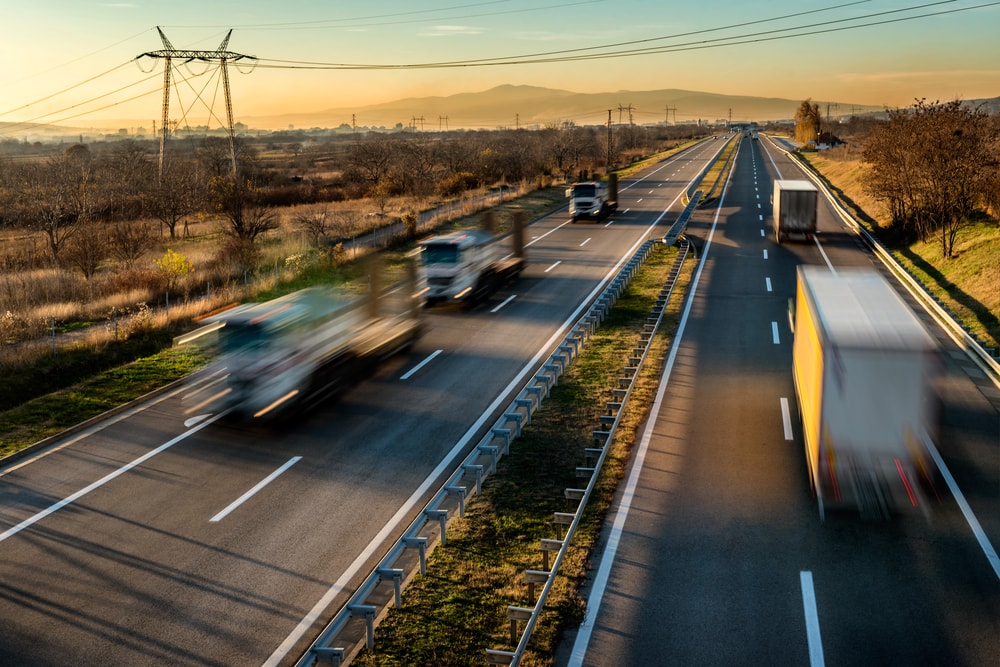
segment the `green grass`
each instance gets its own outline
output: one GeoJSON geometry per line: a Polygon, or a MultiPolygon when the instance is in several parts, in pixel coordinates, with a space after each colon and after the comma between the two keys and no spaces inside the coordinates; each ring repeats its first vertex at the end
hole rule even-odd
{"type": "MultiPolygon", "coordinates": [[[[575,467],[583,464],[583,449],[592,445],[592,432],[634,345],[677,251],[659,246],[636,280],[554,389],[498,467],[497,473],[486,481],[482,494],[468,501],[465,518],[456,519],[449,528],[447,544],[436,549],[430,557],[427,576],[417,576],[403,594],[403,608],[391,610],[377,631],[375,649],[362,651],[355,663],[364,667],[429,664],[445,667],[482,666],[487,648],[511,649],[506,609],[508,605],[529,606],[523,570],[542,568],[539,539],[557,537],[551,518],[553,512],[572,510],[563,496],[564,488],[580,486],[575,467]]],[[[522,666],[548,665],[561,632],[581,621],[585,606],[578,592],[589,567],[589,551],[595,542],[615,488],[624,473],[629,450],[650,406],[681,303],[680,290],[671,301],[661,332],[650,347],[649,358],[619,425],[596,490],[561,568],[522,666]]],[[[695,260],[690,259],[679,290],[686,284],[695,260]]]]}
{"type": "Polygon", "coordinates": [[[99,372],[71,386],[31,400],[0,413],[0,457],[9,455],[45,438],[55,435],[68,428],[166,385],[187,375],[203,365],[206,360],[197,348],[189,346],[184,348],[169,348],[120,366],[99,372]]]}

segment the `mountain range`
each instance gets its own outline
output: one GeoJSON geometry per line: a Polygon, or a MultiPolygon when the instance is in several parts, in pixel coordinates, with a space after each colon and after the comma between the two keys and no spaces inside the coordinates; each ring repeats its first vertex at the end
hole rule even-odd
{"type": "MultiPolygon", "coordinates": [[[[755,121],[760,122],[792,119],[802,100],[730,95],[674,89],[586,93],[524,85],[502,85],[480,92],[402,99],[382,104],[265,116],[241,116],[239,121],[253,128],[282,129],[335,128],[343,125],[374,128],[411,127],[428,130],[468,128],[541,127],[571,122],[577,125],[606,124],[609,119],[614,123],[633,123],[637,124],[709,122],[728,120],[735,122],[755,121]]],[[[840,102],[813,100],[824,114],[834,117],[884,111],[884,107],[840,102]]]]}
{"type": "MultiPolygon", "coordinates": [[[[436,130],[558,127],[568,122],[579,126],[630,123],[641,125],[669,123],[695,123],[791,121],[803,100],[733,95],[673,89],[584,93],[526,85],[502,85],[484,91],[441,96],[413,97],[377,104],[274,115],[245,116],[235,109],[238,122],[250,131],[269,130],[349,129],[354,128],[436,130]]],[[[21,140],[50,140],[73,135],[88,136],[95,134],[130,136],[135,128],[149,122],[121,119],[92,120],[88,126],[69,127],[29,123],[0,123],[0,139],[11,137],[21,140]]],[[[883,112],[885,107],[838,101],[810,100],[819,106],[821,114],[832,119],[854,115],[883,112]]],[[[1000,113],[999,98],[965,101],[972,106],[982,106],[990,114],[1000,113]]]]}

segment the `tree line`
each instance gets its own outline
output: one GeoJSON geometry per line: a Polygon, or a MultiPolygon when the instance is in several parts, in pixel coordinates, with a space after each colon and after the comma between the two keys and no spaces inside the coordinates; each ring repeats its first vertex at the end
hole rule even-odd
{"type": "MultiPolygon", "coordinates": [[[[195,219],[214,219],[224,240],[219,249],[220,259],[231,262],[241,272],[253,267],[259,237],[281,226],[280,208],[302,204],[370,198],[383,210],[391,197],[452,198],[468,190],[526,181],[542,182],[605,169],[611,163],[659,150],[698,133],[697,127],[615,127],[610,141],[604,128],[567,125],[534,130],[456,131],[445,133],[368,133],[305,143],[238,136],[232,146],[227,138],[205,137],[196,141],[170,141],[163,163],[159,162],[157,142],[132,140],[96,145],[77,143],[45,155],[25,156],[21,143],[16,157],[0,142],[0,227],[28,230],[45,238],[45,252],[3,260],[8,268],[28,268],[45,265],[77,269],[88,278],[110,261],[126,266],[136,264],[158,238],[186,236],[188,223],[195,219]]],[[[312,234],[318,244],[323,234],[312,234]]]]}
{"type": "MultiPolygon", "coordinates": [[[[982,219],[1000,217],[1000,117],[991,115],[981,106],[972,106],[959,100],[931,103],[921,98],[908,108],[887,110],[883,118],[856,123],[862,130],[862,184],[867,194],[885,204],[890,219],[879,235],[888,243],[902,245],[937,238],[943,258],[953,258],[956,239],[960,230],[982,219]]],[[[806,99],[796,112],[796,140],[805,143],[820,136],[833,137],[828,123],[824,124],[817,105],[806,99]]]]}

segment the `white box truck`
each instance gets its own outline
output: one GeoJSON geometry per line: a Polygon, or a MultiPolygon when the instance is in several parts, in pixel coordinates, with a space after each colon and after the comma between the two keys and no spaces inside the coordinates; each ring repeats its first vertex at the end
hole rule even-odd
{"type": "Polygon", "coordinates": [[[775,238],[779,244],[786,240],[811,240],[815,234],[817,226],[818,189],[812,182],[804,180],[775,180],[772,201],[775,238]]]}
{"type": "Polygon", "coordinates": [[[830,270],[824,267],[799,266],[794,311],[793,371],[810,480],[822,520],[826,508],[854,508],[865,518],[884,517],[911,507],[927,511],[925,491],[935,477],[929,452],[937,438],[939,402],[933,383],[941,362],[935,341],[893,288],[875,269],[830,270]]]}

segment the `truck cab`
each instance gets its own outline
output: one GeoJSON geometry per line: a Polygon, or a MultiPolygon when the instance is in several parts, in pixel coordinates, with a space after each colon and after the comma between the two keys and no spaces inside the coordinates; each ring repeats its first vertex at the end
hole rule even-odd
{"type": "Polygon", "coordinates": [[[426,286],[424,295],[427,304],[445,300],[460,300],[469,295],[476,286],[483,271],[492,266],[496,260],[496,251],[492,244],[493,235],[481,230],[470,230],[430,238],[420,242],[420,263],[423,281],[426,286]]]}
{"type": "Polygon", "coordinates": [[[609,200],[609,192],[608,185],[601,181],[576,182],[568,188],[566,192],[569,202],[569,212],[574,223],[581,219],[588,219],[599,220],[610,214],[613,208],[609,200]]]}

